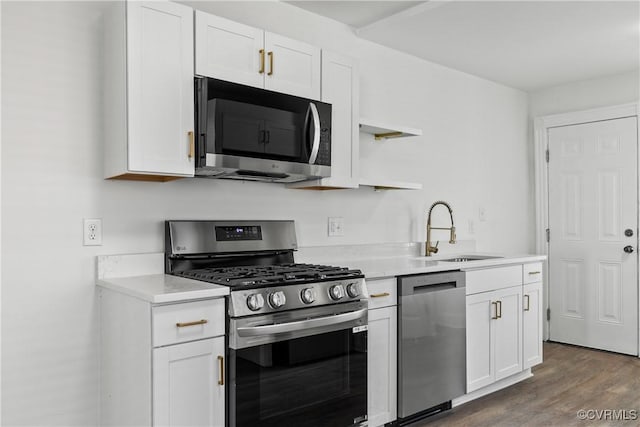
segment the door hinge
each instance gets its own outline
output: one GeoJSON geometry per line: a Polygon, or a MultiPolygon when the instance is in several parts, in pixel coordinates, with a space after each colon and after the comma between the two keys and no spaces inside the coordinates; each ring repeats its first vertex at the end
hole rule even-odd
{"type": "Polygon", "coordinates": [[[549,149],[547,149],[545,155],[547,164],[548,163],[549,163],[550,154],[549,153],[549,149]]]}
{"type": "Polygon", "coordinates": [[[547,321],[550,321],[550,308],[547,308],[546,317],[547,317],[547,321]]]}
{"type": "Polygon", "coordinates": [[[546,230],[546,241],[549,242],[550,242],[550,230],[548,227],[546,230]]]}

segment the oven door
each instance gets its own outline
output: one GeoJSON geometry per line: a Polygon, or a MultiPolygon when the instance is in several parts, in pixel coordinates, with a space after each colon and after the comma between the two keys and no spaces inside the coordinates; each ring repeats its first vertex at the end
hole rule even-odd
{"type": "Polygon", "coordinates": [[[366,302],[357,302],[242,319],[232,319],[230,329],[229,370],[229,425],[239,427],[273,427],[290,426],[343,427],[367,424],[367,311],[366,302]]]}

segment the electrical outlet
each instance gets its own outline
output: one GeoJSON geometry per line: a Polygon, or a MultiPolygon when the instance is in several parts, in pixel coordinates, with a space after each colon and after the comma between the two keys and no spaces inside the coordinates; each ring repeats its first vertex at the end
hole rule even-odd
{"type": "Polygon", "coordinates": [[[102,219],[84,219],[83,236],[84,242],[84,246],[98,246],[102,245],[102,219]]]}
{"type": "Polygon", "coordinates": [[[344,217],[328,217],[328,236],[332,237],[337,236],[344,236],[344,217]]]}
{"type": "Polygon", "coordinates": [[[482,207],[479,207],[478,212],[479,221],[484,222],[486,221],[486,210],[484,206],[480,206],[482,207]]]}

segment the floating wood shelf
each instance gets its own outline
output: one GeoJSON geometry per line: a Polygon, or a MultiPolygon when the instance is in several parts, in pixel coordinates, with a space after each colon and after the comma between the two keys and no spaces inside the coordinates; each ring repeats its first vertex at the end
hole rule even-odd
{"type": "Polygon", "coordinates": [[[376,190],[418,190],[422,189],[422,184],[418,183],[405,182],[382,179],[360,178],[359,183],[360,186],[367,186],[372,187],[376,190]]]}
{"type": "Polygon", "coordinates": [[[384,140],[394,138],[398,138],[416,136],[422,135],[422,130],[408,127],[391,125],[364,118],[360,118],[360,131],[366,133],[374,135],[375,140],[384,140]]]}

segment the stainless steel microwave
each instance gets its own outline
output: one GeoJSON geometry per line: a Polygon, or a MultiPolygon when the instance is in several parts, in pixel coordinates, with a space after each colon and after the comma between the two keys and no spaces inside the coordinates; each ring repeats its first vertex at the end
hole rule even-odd
{"type": "Polygon", "coordinates": [[[196,143],[195,148],[196,176],[286,183],[331,176],[331,105],[321,102],[210,78],[196,77],[195,84],[196,143]]]}

